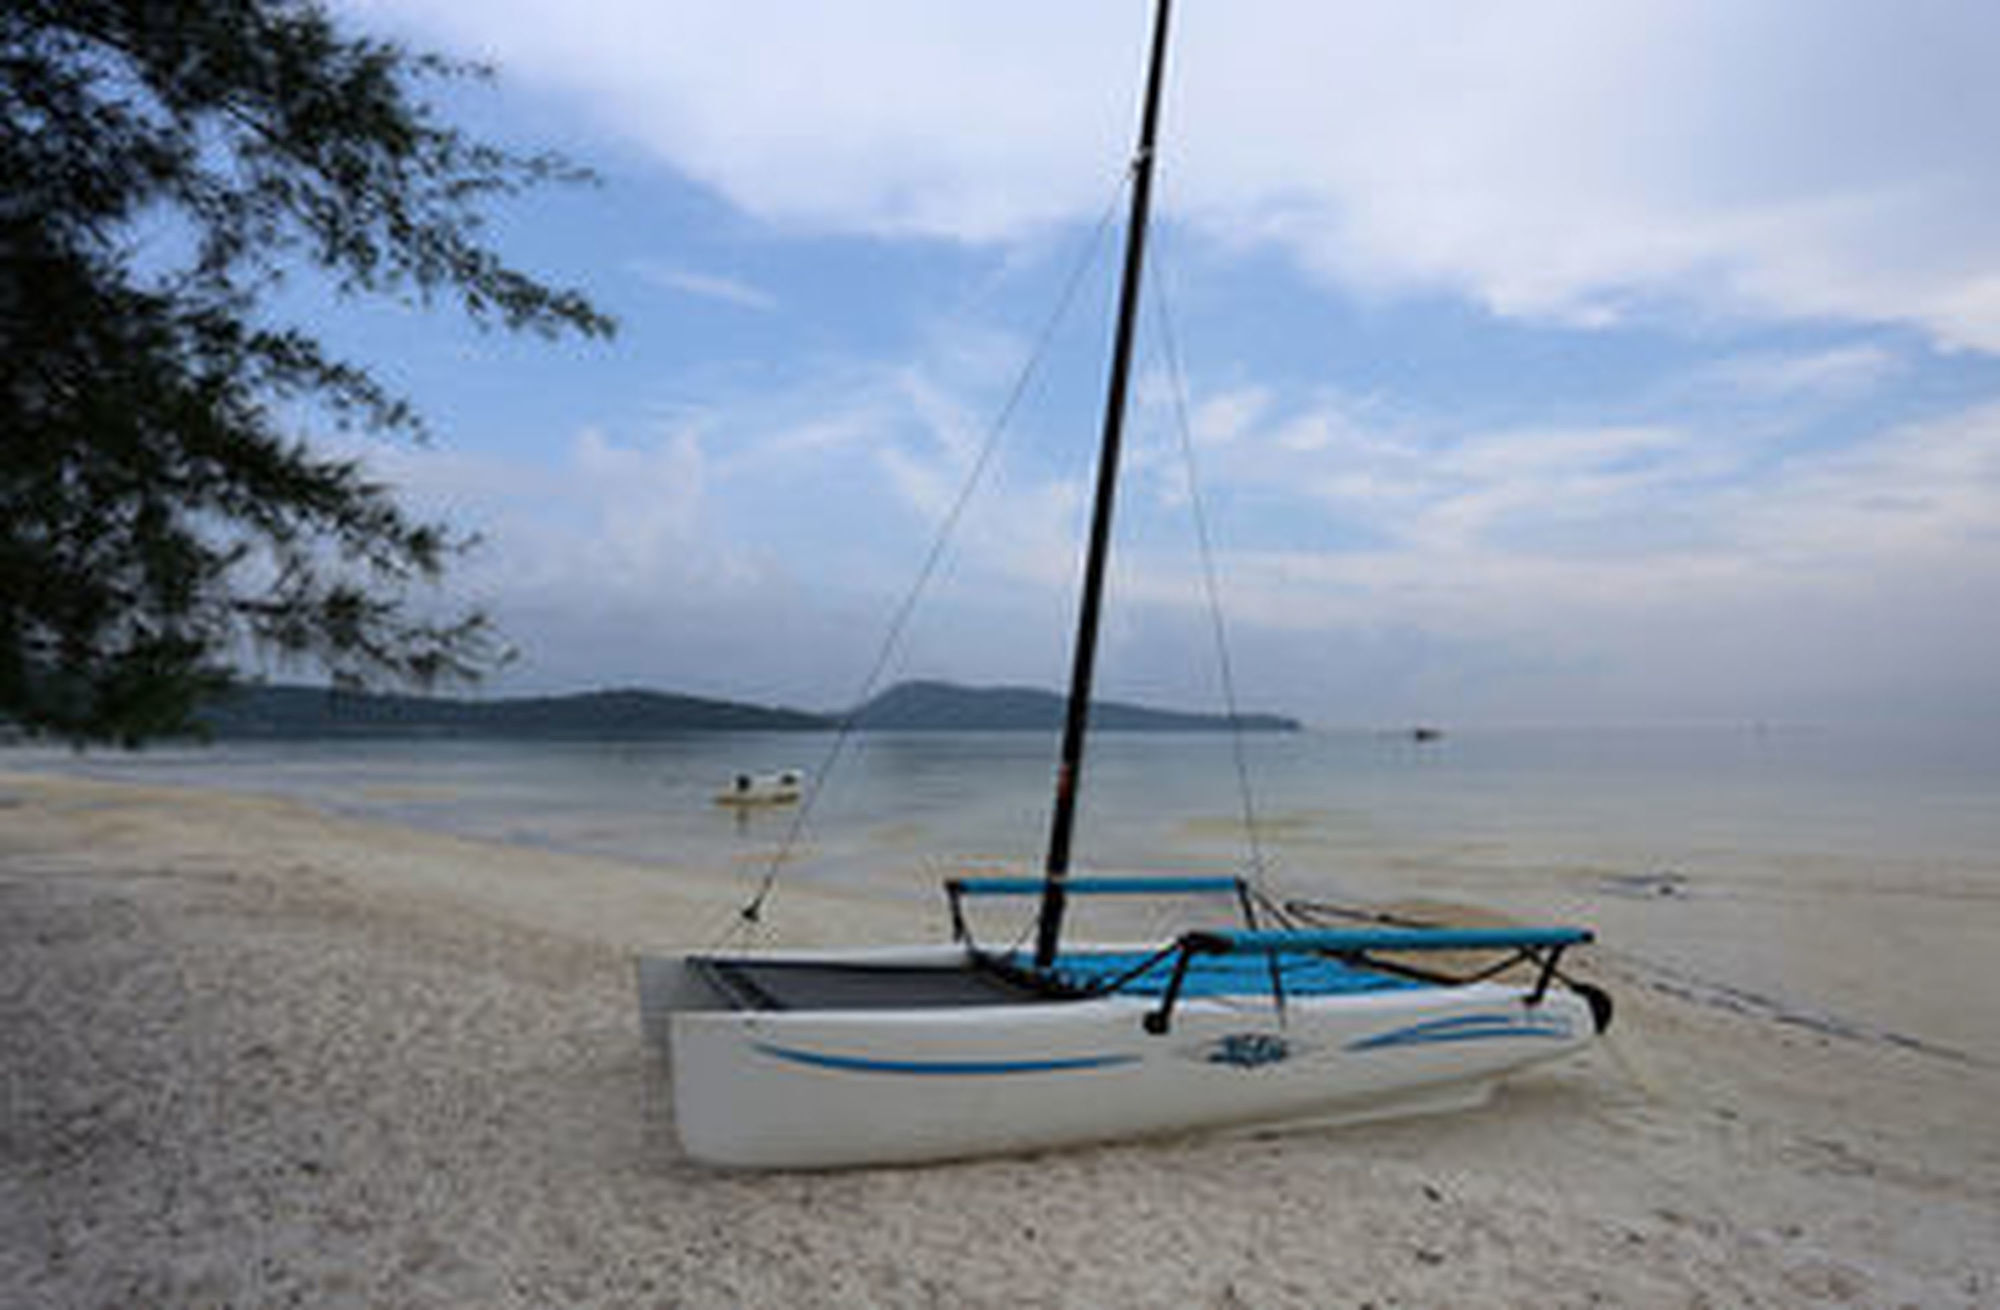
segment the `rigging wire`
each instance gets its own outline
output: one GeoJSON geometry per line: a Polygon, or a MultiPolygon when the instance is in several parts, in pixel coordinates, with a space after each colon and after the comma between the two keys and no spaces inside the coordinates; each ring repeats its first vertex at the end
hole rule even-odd
{"type": "Polygon", "coordinates": [[[892,661],[919,601],[943,561],[949,541],[1000,446],[1000,440],[1024,398],[1090,268],[1095,265],[1134,172],[1130,166],[1123,173],[1067,279],[1055,307],[1039,333],[1035,345],[989,429],[967,477],[934,536],[917,577],[894,612],[881,646],[849,709],[838,724],[835,735],[754,895],[738,912],[730,934],[748,931],[760,923],[762,912],[809,819],[826,777],[838,762],[856,726],[856,716],[869,699],[892,661]]]}
{"type": "Polygon", "coordinates": [[[1209,619],[1229,724],[1232,752],[1253,883],[1264,881],[1266,868],[1259,823],[1248,766],[1245,736],[1221,600],[1211,535],[1197,466],[1188,412],[1187,393],[1167,291],[1166,242],[1158,242],[1160,271],[1153,280],[1153,301],[1161,338],[1160,352],[1166,364],[1182,460],[1186,470],[1191,513],[1200,557],[1209,619]]]}

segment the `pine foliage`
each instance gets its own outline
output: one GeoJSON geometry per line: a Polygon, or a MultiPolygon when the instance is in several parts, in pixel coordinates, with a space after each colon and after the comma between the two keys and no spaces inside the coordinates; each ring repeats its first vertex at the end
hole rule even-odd
{"type": "Polygon", "coordinates": [[[485,145],[440,120],[425,91],[487,71],[346,32],[312,0],[12,0],[0,10],[0,718],[71,739],[133,742],[182,728],[250,650],[325,668],[338,680],[426,684],[490,667],[501,649],[484,614],[439,612],[425,589],[467,541],[410,515],[355,462],[318,453],[298,432],[302,415],[421,438],[418,415],[359,366],[330,356],[306,330],[268,320],[269,295],[290,272],[310,267],[342,294],[457,306],[479,323],[509,330],[606,336],[613,325],[577,291],[549,287],[506,264],[482,238],[479,220],[489,203],[535,185],[586,178],[560,158],[485,145]]]}

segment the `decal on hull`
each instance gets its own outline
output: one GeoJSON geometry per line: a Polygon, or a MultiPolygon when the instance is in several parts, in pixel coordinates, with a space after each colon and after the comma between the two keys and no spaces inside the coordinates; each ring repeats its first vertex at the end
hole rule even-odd
{"type": "Polygon", "coordinates": [[[1281,1062],[1291,1057],[1292,1049],[1286,1038],[1274,1033],[1248,1032],[1225,1035],[1202,1049],[1201,1056],[1206,1062],[1245,1069],[1255,1068],[1281,1062]]]}

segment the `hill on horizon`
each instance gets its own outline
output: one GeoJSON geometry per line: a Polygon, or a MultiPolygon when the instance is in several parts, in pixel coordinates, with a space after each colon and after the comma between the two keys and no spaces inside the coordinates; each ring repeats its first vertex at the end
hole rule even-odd
{"type": "MultiPolygon", "coordinates": [[[[1060,731],[1067,705],[1062,694],[1035,688],[1011,686],[975,687],[930,680],[917,680],[897,684],[866,703],[854,713],[854,726],[866,730],[1060,731]]],[[[1096,731],[1228,731],[1232,723],[1227,715],[1172,711],[1101,699],[1093,702],[1090,723],[1096,731]]],[[[1271,714],[1248,714],[1237,717],[1243,731],[1284,732],[1300,730],[1298,720],[1271,714]]]]}
{"type": "MultiPolygon", "coordinates": [[[[693,732],[734,731],[827,731],[839,726],[841,716],[640,689],[605,690],[559,695],[483,699],[353,691],[277,683],[238,687],[201,710],[197,721],[215,738],[369,738],[448,737],[591,740],[640,740],[693,732]]],[[[864,731],[1058,731],[1064,718],[1065,699],[1055,692],[1025,687],[972,687],[921,679],[893,686],[852,712],[852,727],[864,731]]],[[[1091,725],[1098,731],[1222,731],[1231,727],[1227,716],[1164,710],[1112,701],[1096,702],[1091,725]]],[[[1245,731],[1297,731],[1299,722],[1279,715],[1242,715],[1245,731]]]]}
{"type": "Polygon", "coordinates": [[[292,685],[263,685],[238,688],[201,710],[198,720],[217,738],[406,737],[424,736],[630,740],[697,731],[814,731],[834,726],[828,717],[794,710],[636,689],[603,690],[554,696],[508,697],[488,700],[353,691],[292,685]]]}

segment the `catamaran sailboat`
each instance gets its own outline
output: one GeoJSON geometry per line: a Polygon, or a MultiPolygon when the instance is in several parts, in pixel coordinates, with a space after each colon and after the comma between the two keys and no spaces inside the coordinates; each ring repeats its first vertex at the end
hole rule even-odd
{"type": "Polygon", "coordinates": [[[1159,0],[1154,18],[1092,521],[1046,863],[1041,877],[964,877],[946,883],[955,938],[950,944],[826,952],[743,951],[642,956],[638,980],[644,1028],[669,1054],[676,1131],[690,1157],[730,1167],[817,1168],[936,1160],[1244,1125],[1343,1121],[1476,1106],[1505,1073],[1582,1050],[1610,1020],[1607,996],[1562,974],[1562,954],[1592,938],[1579,927],[1326,926],[1261,901],[1247,881],[1231,877],[1071,876],[1070,865],[1150,197],[1171,0],[1159,0]],[[1215,895],[1235,898],[1237,921],[1140,946],[1065,941],[1065,910],[1073,898],[1215,895]],[[974,939],[969,903],[1011,896],[1038,900],[1034,950],[988,949],[974,939]],[[1424,965],[1442,953],[1495,952],[1499,964],[1467,976],[1424,965]]]}

